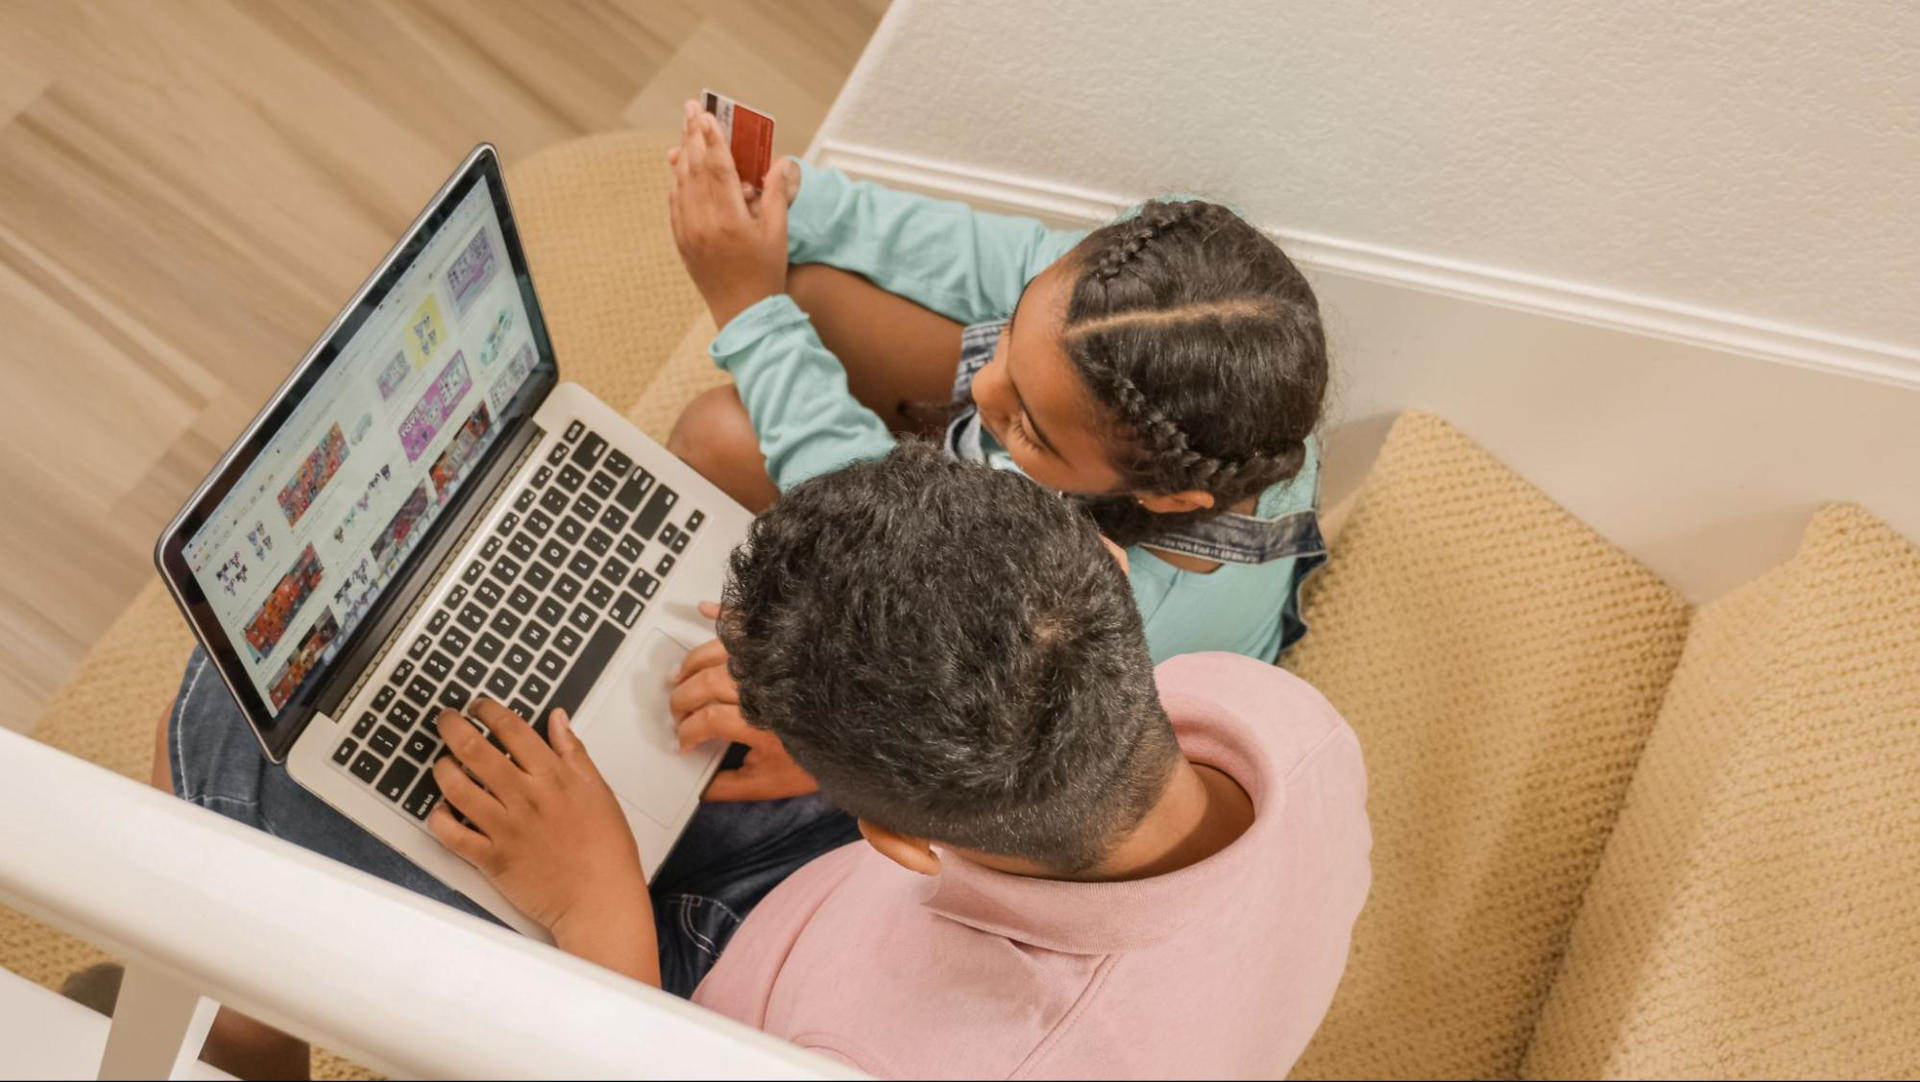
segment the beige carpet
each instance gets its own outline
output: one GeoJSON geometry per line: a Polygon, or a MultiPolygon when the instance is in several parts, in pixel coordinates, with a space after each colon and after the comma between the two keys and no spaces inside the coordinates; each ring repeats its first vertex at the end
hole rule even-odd
{"type": "Polygon", "coordinates": [[[1860,508],[1842,504],[1817,515],[1794,559],[1700,611],[1602,864],[1596,873],[1524,1068],[1538,1078],[1771,1077],[1910,1078],[1920,1074],[1920,743],[1920,550],[1860,508]]]}
{"type": "Polygon", "coordinates": [[[1399,419],[1355,499],[1329,563],[1311,583],[1304,608],[1313,630],[1285,663],[1327,695],[1360,736],[1368,766],[1375,884],[1356,929],[1350,964],[1329,1016],[1292,1073],[1295,1078],[1510,1077],[1516,1072],[1578,907],[1680,651],[1689,611],[1677,592],[1436,417],[1410,412],[1399,419]]]}

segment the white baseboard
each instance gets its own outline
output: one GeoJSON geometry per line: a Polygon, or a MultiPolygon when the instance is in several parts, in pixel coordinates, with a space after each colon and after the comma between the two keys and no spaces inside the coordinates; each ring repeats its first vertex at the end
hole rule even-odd
{"type": "MultiPolygon", "coordinates": [[[[1324,499],[1331,504],[1360,482],[1395,412],[1417,406],[1447,419],[1696,601],[1716,597],[1790,554],[1809,514],[1824,501],[1858,501],[1910,537],[1920,538],[1920,351],[1334,238],[1274,232],[1313,281],[1327,323],[1334,381],[1329,405],[1324,499]]],[[[833,137],[830,121],[812,156],[859,178],[1063,225],[1086,226],[1109,220],[1133,198],[876,150],[833,137]]]]}
{"type": "MultiPolygon", "coordinates": [[[[1920,350],[1493,267],[1479,265],[1324,235],[1274,229],[1268,231],[1305,270],[1330,272],[1639,335],[1893,384],[1920,387],[1920,350]]],[[[814,160],[859,177],[992,210],[1078,227],[1102,224],[1141,199],[875,149],[829,138],[813,147],[814,160]]]]}

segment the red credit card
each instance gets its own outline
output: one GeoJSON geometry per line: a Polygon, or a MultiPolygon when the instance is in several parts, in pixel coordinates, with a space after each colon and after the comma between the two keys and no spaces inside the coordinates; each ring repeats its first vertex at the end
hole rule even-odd
{"type": "Polygon", "coordinates": [[[774,120],[770,116],[710,90],[704,90],[703,107],[718,120],[723,138],[728,142],[739,175],[745,183],[761,186],[773,162],[773,142],[774,120]]]}

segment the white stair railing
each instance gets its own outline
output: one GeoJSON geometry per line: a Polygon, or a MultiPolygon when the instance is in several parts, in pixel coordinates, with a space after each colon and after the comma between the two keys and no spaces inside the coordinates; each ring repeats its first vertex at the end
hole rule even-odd
{"type": "Polygon", "coordinates": [[[127,962],[128,970],[102,1063],[101,1077],[175,1077],[196,1055],[217,1002],[397,1077],[593,1078],[670,1077],[799,1078],[858,1077],[842,1066],[677,999],[186,803],[0,728],[0,901],[104,948],[127,962]]]}

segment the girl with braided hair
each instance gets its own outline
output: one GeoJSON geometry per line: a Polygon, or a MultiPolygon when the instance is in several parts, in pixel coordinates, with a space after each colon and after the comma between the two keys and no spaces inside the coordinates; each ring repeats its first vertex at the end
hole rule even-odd
{"type": "Polygon", "coordinates": [[[957,456],[1015,470],[1076,500],[1130,556],[1130,577],[1155,661],[1186,652],[1224,650],[1272,660],[1305,630],[1298,618],[1296,585],[1324,556],[1317,522],[1317,427],[1329,373],[1316,299],[1304,277],[1277,245],[1227,207],[1199,200],[1155,200],[1103,227],[1079,234],[857,182],[836,171],[791,161],[777,164],[764,196],[741,187],[711,125],[694,115],[673,158],[673,225],[683,259],[721,327],[711,355],[734,380],[688,406],[668,446],[752,509],[764,508],[781,490],[852,461],[880,457],[902,435],[938,437],[957,456]]]}

